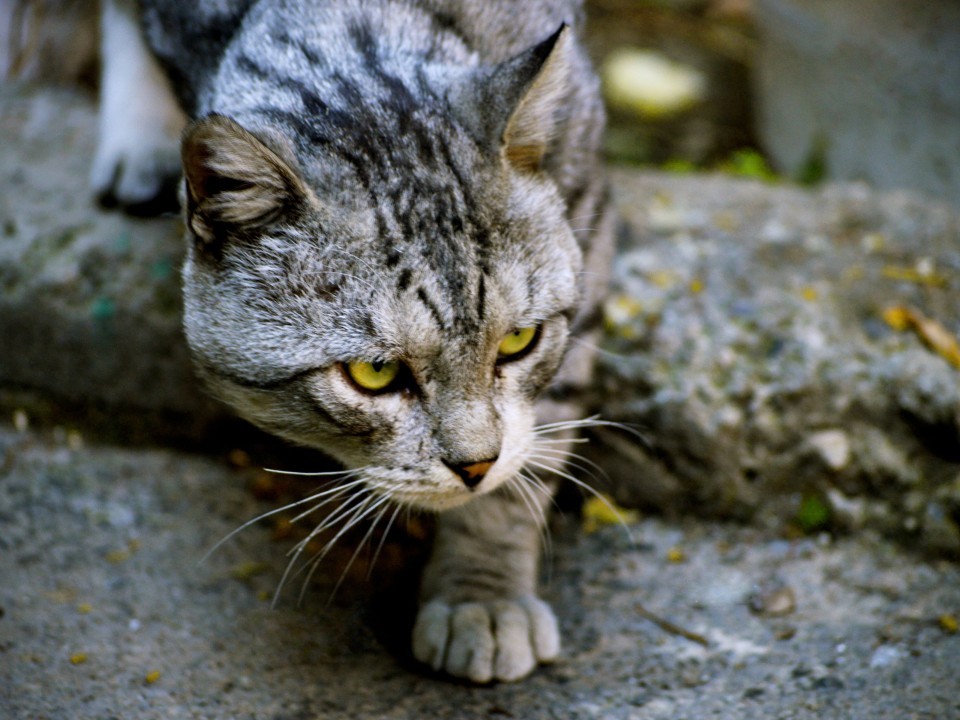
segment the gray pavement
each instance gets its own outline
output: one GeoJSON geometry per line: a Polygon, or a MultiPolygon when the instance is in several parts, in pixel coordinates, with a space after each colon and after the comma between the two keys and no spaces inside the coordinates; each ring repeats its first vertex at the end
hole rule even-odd
{"type": "Polygon", "coordinates": [[[198,718],[526,718],[682,719],[715,718],[960,718],[960,634],[950,631],[960,611],[960,569],[953,563],[929,561],[864,532],[856,537],[784,539],[761,530],[707,522],[640,519],[625,530],[615,524],[587,534],[574,513],[558,517],[545,593],[558,611],[566,643],[561,661],[518,684],[476,688],[444,681],[412,665],[406,652],[423,522],[415,518],[389,538],[368,580],[366,552],[331,601],[331,591],[353,549],[349,542],[322,566],[297,603],[303,579],[293,579],[270,608],[294,536],[283,537],[284,523],[255,523],[200,562],[215,542],[252,517],[288,502],[309,482],[276,485],[254,468],[239,469],[214,459],[171,451],[87,445],[77,434],[24,432],[0,427],[0,717],[13,719],[198,718]]]}

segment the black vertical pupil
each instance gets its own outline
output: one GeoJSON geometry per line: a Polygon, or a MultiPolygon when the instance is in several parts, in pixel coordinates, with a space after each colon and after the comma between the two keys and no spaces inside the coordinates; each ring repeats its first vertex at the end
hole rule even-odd
{"type": "Polygon", "coordinates": [[[382,361],[375,361],[371,363],[371,365],[375,373],[380,373],[385,363],[382,361]]]}

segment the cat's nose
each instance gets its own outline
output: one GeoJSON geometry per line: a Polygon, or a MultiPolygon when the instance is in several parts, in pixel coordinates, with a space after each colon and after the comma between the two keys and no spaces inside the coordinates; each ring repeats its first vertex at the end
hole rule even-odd
{"type": "Polygon", "coordinates": [[[486,460],[463,463],[452,463],[445,460],[443,461],[453,472],[457,474],[468,488],[472,489],[480,483],[498,458],[494,457],[486,460]]]}

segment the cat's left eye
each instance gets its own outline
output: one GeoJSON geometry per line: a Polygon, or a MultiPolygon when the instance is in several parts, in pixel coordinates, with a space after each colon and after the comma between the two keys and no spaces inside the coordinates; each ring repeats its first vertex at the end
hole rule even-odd
{"type": "Polygon", "coordinates": [[[538,336],[539,326],[530,326],[532,327],[520,328],[508,333],[502,338],[498,348],[498,362],[502,363],[519,359],[532,349],[538,336]]]}
{"type": "Polygon", "coordinates": [[[361,389],[370,393],[376,393],[388,391],[397,379],[400,373],[401,367],[400,362],[395,361],[350,361],[342,364],[344,371],[351,381],[361,389]]]}

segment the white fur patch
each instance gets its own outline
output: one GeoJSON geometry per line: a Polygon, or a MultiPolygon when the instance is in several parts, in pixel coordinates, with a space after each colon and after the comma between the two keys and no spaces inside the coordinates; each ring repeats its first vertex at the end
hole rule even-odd
{"type": "Polygon", "coordinates": [[[482,602],[468,602],[454,605],[438,600],[430,601],[421,608],[413,632],[413,650],[416,658],[436,670],[479,683],[498,681],[513,682],[527,676],[538,664],[556,660],[560,650],[560,638],[556,618],[548,605],[531,594],[517,599],[482,602]]]}
{"type": "Polygon", "coordinates": [[[122,206],[150,201],[160,192],[165,182],[179,174],[179,135],[187,120],[176,101],[166,78],[147,48],[138,25],[135,6],[127,0],[105,0],[103,4],[102,29],[103,67],[98,146],[91,172],[91,185],[99,196],[112,195],[122,206]]]}

